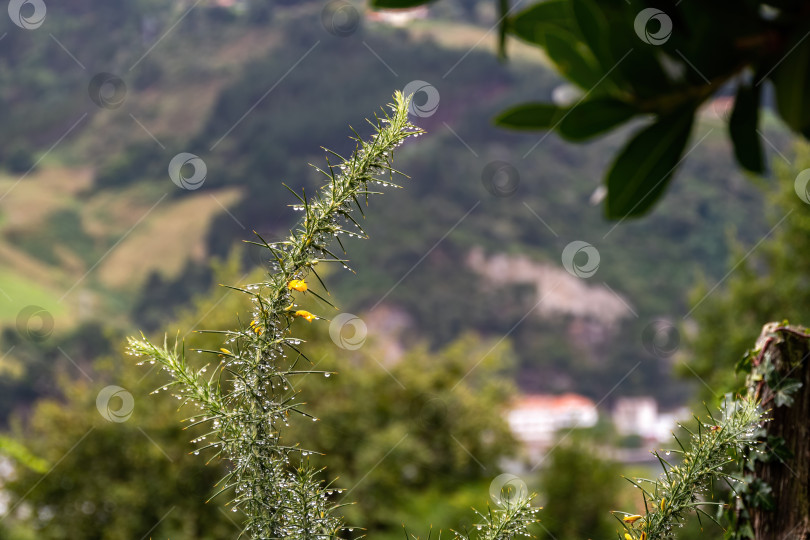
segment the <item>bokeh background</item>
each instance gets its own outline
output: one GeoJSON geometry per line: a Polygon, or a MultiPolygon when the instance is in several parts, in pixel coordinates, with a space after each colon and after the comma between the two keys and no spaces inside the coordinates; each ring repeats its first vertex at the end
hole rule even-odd
{"type": "MultiPolygon", "coordinates": [[[[336,376],[304,381],[302,398],[321,423],[292,426],[288,437],[326,455],[312,457],[345,493],[347,518],[375,538],[401,538],[403,522],[416,535],[473,525],[470,506],[485,507],[493,480],[508,471],[538,493],[544,509],[535,533],[549,539],[613,537],[617,526],[609,510],[641,510],[638,492],[619,475],[658,475],[645,453],[668,442],[649,438],[637,419],[617,425],[618,403],[653,403],[658,411],[675,411],[714,399],[729,387],[735,361],[769,317],[802,317],[800,273],[807,226],[792,180],[809,156],[767,110],[761,127],[775,170],[765,179],[744,178],[735,166],[726,133],[730,103],[721,96],[704,109],[693,135],[695,144],[666,197],[647,218],[616,223],[603,219],[601,177],[613,154],[635,125],[587,145],[571,145],[553,134],[509,132],[492,126],[492,117],[510,105],[532,100],[565,100],[570,91],[539,51],[510,39],[507,60],[498,59],[495,3],[488,0],[448,0],[406,12],[371,12],[363,2],[288,0],[76,0],[61,2],[9,2],[9,17],[0,12],[0,429],[0,537],[14,539],[236,538],[240,517],[211,495],[226,465],[189,454],[194,430],[183,430],[176,400],[165,393],[149,394],[164,382],[160,374],[123,353],[125,335],[181,336],[189,347],[219,348],[216,339],[192,331],[227,328],[248,308],[242,297],[218,285],[256,282],[268,268],[265,252],[243,240],[281,238],[296,219],[286,185],[313,189],[320,180],[308,163],[324,164],[323,146],[344,154],[352,150],[350,125],[367,135],[365,121],[398,90],[415,91],[414,121],[428,133],[401,148],[396,166],[412,177],[369,204],[364,225],[371,239],[345,241],[352,271],[334,268],[325,279],[344,316],[338,326],[320,320],[308,329],[310,356],[336,376]],[[571,422],[537,454],[506,420],[522,397],[580,395],[599,412],[594,423],[571,422]]],[[[706,523],[702,538],[723,536],[719,528],[706,523]]],[[[701,527],[688,523],[684,538],[701,527]]]]}

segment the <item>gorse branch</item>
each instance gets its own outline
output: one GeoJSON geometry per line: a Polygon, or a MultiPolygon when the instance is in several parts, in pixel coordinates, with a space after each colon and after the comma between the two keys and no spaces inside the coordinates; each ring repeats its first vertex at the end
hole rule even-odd
{"type": "Polygon", "coordinates": [[[313,372],[293,333],[294,325],[323,318],[297,306],[296,298],[310,293],[325,301],[307,286],[307,278],[312,275],[323,284],[315,268],[322,263],[336,262],[345,266],[347,262],[333,252],[335,241],[342,248],[339,236],[365,237],[365,233],[351,214],[357,209],[362,213],[361,201],[376,193],[371,185],[395,186],[390,180],[399,172],[392,167],[393,151],[407,139],[423,133],[408,121],[409,98],[397,93],[389,109],[371,123],[375,133],[366,142],[355,132],[356,149],[349,159],[327,150],[338,164],[327,163],[326,170],[315,167],[328,181],[311,199],[293,191],[299,202],[293,207],[305,215],[286,240],[269,244],[260,237],[258,243],[271,253],[271,271],[263,282],[235,289],[249,295],[253,303],[252,319],[235,330],[222,332],[225,342],[219,351],[197,351],[219,357],[218,367],[207,377],[205,367],[194,371],[187,363],[183,346],[154,345],[142,337],[129,339],[129,351],[166,370],[172,379],[159,389],[170,390],[184,403],[198,408],[188,421],[209,426],[209,432],[194,441],[200,446],[194,453],[207,449],[230,462],[230,471],[220,484],[221,492],[231,492],[233,511],[240,510],[247,516],[243,533],[253,538],[334,538],[345,527],[330,497],[336,490],[324,485],[305,458],[295,467],[290,459],[293,453],[307,454],[306,450],[283,445],[278,431],[294,417],[317,420],[297,406],[291,382],[296,376],[313,372]]]}
{"type": "Polygon", "coordinates": [[[675,466],[654,451],[665,472],[656,480],[637,478],[629,481],[642,491],[646,512],[644,516],[619,512],[625,540],[670,540],[676,537],[675,532],[690,511],[695,511],[700,519],[701,515],[714,521],[714,517],[701,508],[722,503],[701,500],[715,479],[725,479],[730,484],[741,481],[726,470],[728,466],[739,461],[758,442],[757,433],[761,423],[763,412],[755,400],[748,398],[739,398],[734,400],[726,396],[719,417],[709,413],[708,423],[697,418],[697,432],[689,432],[691,440],[684,444],[675,437],[680,449],[666,452],[681,455],[681,462],[675,466]]]}
{"type": "MultiPolygon", "coordinates": [[[[536,515],[541,508],[531,506],[533,501],[537,496],[524,491],[512,491],[508,485],[494,496],[494,506],[488,506],[486,513],[473,509],[479,521],[478,523],[474,524],[472,530],[457,531],[451,530],[454,540],[508,540],[517,536],[532,537],[528,529],[529,525],[540,522],[536,515]]],[[[409,535],[405,529],[405,539],[420,540],[416,535],[409,535]]],[[[432,528],[427,540],[431,540],[433,536],[432,528]]],[[[439,531],[437,538],[441,540],[443,532],[439,531]]]]}
{"type": "Polygon", "coordinates": [[[471,540],[475,538],[481,540],[507,540],[519,536],[531,537],[528,530],[529,525],[537,522],[536,514],[540,509],[531,506],[534,495],[526,495],[512,498],[502,497],[496,500],[496,508],[488,507],[486,514],[476,510],[476,514],[481,521],[474,526],[476,534],[471,537],[469,531],[459,532],[453,530],[456,540],[471,540]]]}

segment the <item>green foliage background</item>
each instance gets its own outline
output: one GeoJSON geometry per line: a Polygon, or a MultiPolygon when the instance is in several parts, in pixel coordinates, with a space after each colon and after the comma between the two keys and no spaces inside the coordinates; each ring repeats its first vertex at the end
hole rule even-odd
{"type": "MultiPolygon", "coordinates": [[[[445,78],[446,71],[469,49],[448,46],[446,38],[489,27],[485,2],[439,2],[436,21],[424,21],[415,31],[364,24],[350,41],[326,34],[320,22],[321,2],[251,2],[249,17],[213,10],[196,10],[130,73],[126,70],[139,58],[144,18],[154,18],[164,30],[180,16],[161,2],[139,1],[120,6],[94,0],[49,6],[48,30],[88,66],[84,72],[47,37],[19,31],[1,16],[0,91],[7,106],[0,138],[0,159],[11,183],[44,155],[33,174],[68,166],[89,165],[93,181],[62,200],[33,227],[15,228],[8,223],[12,208],[0,206],[0,240],[45,265],[53,279],[36,281],[10,259],[0,278],[0,285],[38,305],[57,298],[122,237],[111,218],[101,235],[90,228],[91,207],[162,195],[170,186],[165,170],[166,157],[182,150],[204,154],[209,173],[202,195],[233,187],[242,191],[238,202],[227,209],[239,222],[271,239],[283,235],[293,218],[282,182],[312,185],[306,162],[320,160],[319,144],[346,151],[345,129],[411,79],[431,80],[442,93],[439,114],[419,121],[432,134],[400,154],[413,182],[369,209],[371,241],[346,245],[359,276],[340,271],[328,277],[332,290],[341,291],[341,309],[360,313],[371,308],[407,273],[385,300],[412,318],[405,361],[381,369],[372,341],[358,353],[335,350],[322,328],[312,328],[312,345],[337,373],[333,379],[313,381],[309,407],[336,429],[293,433],[327,455],[314,457],[343,488],[360,483],[349,497],[361,502],[347,513],[382,535],[401,535],[400,523],[463,527],[468,505],[482,506],[497,463],[514,448],[499,415],[518,382],[523,391],[576,391],[600,400],[632,366],[640,362],[615,395],[654,394],[666,405],[681,404],[700,383],[682,363],[683,355],[660,359],[643,347],[642,331],[654,317],[678,321],[791,208],[794,213],[694,313],[699,328],[690,365],[716,394],[733,384],[728,371],[767,319],[804,318],[806,207],[791,190],[794,174],[808,163],[802,147],[796,164],[779,172],[780,182],[751,183],[736,172],[724,120],[703,111],[695,129],[706,138],[690,157],[653,216],[615,228],[588,202],[609,160],[637,124],[589,144],[572,146],[552,134],[524,157],[542,135],[506,132],[492,126],[490,119],[512,104],[549,97],[563,81],[535,57],[517,54],[505,65],[484,47],[476,48],[445,78]],[[559,266],[562,247],[578,238],[597,245],[603,260],[593,284],[606,283],[629,300],[639,317],[625,319],[593,355],[581,352],[566,334],[571,316],[521,319],[532,306],[531,288],[521,284],[491,290],[463,262],[473,246],[559,266]],[[166,96],[166,103],[195,101],[194,119],[158,133],[163,151],[127,117],[131,110],[151,128],[163,114],[148,107],[151,95],[166,96]],[[120,111],[98,110],[87,98],[87,78],[101,69],[121,74],[128,84],[128,101],[120,111]],[[493,159],[512,160],[522,179],[515,198],[493,198],[481,184],[481,169],[493,159]],[[210,147],[318,40],[319,47],[211,153],[210,147]],[[221,62],[217,52],[248,49],[241,36],[270,41],[265,54],[221,62]],[[457,391],[458,375],[509,331],[509,336],[457,391]],[[86,125],[47,156],[48,147],[86,111],[86,125]],[[366,479],[361,475],[402,437],[410,434],[366,479]],[[363,47],[361,39],[398,72],[395,76],[363,47]],[[686,296],[698,277],[706,282],[691,300],[686,296]],[[684,386],[673,375],[676,364],[692,384],[684,386]],[[201,99],[204,88],[215,88],[211,101],[201,99]],[[77,275],[67,275],[68,262],[77,266],[77,275]],[[473,208],[458,228],[443,236],[473,208]]],[[[46,478],[23,467],[7,489],[37,510],[28,517],[0,522],[1,533],[23,538],[133,538],[144,534],[177,500],[181,502],[152,533],[155,538],[222,538],[236,530],[215,502],[203,505],[219,472],[186,455],[193,434],[175,430],[179,416],[166,395],[146,396],[158,382],[122,358],[119,343],[125,329],[226,327],[241,306],[215,284],[238,282],[264,260],[248,247],[217,270],[189,255],[179,271],[112,288],[91,272],[80,287],[100,299],[90,315],[77,315],[73,307],[46,305],[57,319],[55,333],[42,343],[26,340],[14,326],[18,308],[0,306],[3,323],[0,390],[0,421],[33,455],[59,468],[46,478]],[[94,397],[105,384],[121,384],[136,395],[136,413],[127,424],[108,424],[95,411],[94,397]],[[92,427],[86,439],[61,462],[57,461],[92,427]],[[71,361],[93,377],[89,382],[71,361]]],[[[563,447],[554,456],[571,474],[526,479],[549,496],[547,528],[558,538],[597,537],[610,530],[603,513],[631,494],[607,481],[613,467],[589,458],[579,447],[563,447]]],[[[224,212],[203,223],[205,256],[227,257],[235,243],[251,235],[224,212]]],[[[789,136],[765,109],[760,128],[779,149],[789,136]]],[[[176,189],[164,203],[172,209],[189,194],[176,189]]],[[[189,335],[188,346],[205,345],[204,337],[189,335]]]]}

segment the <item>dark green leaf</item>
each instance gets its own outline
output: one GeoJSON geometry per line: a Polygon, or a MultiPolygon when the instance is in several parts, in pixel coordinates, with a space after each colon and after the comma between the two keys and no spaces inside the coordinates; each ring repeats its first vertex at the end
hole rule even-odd
{"type": "Polygon", "coordinates": [[[603,72],[589,47],[580,35],[580,28],[573,14],[570,0],[548,0],[533,5],[515,16],[510,23],[508,31],[521,38],[545,49],[548,56],[556,65],[562,75],[583,88],[590,89],[602,79],[603,72]]]}
{"type": "Polygon", "coordinates": [[[735,366],[735,373],[739,373],[743,372],[746,373],[751,370],[753,364],[753,360],[756,356],[756,352],[752,349],[748,349],[745,353],[740,359],[735,366]]]}
{"type": "Polygon", "coordinates": [[[573,107],[564,117],[558,127],[559,133],[566,139],[574,141],[584,140],[609,130],[627,121],[638,112],[635,107],[627,103],[611,97],[598,97],[581,103],[573,107]]]}
{"type": "Polygon", "coordinates": [[[775,502],[773,498],[771,486],[766,483],[760,478],[754,478],[748,482],[746,487],[749,494],[747,498],[751,506],[757,508],[761,508],[765,510],[773,510],[775,507],[775,502]]]}
{"type": "Polygon", "coordinates": [[[616,62],[609,53],[608,39],[608,22],[598,3],[592,0],[571,0],[572,10],[581,35],[586,43],[605,71],[609,70],[616,62]]]}
{"type": "Polygon", "coordinates": [[[575,21],[571,12],[568,0],[548,0],[533,5],[517,14],[509,23],[508,31],[518,37],[531,43],[545,47],[545,37],[548,31],[555,29],[574,33],[577,29],[575,21]]]}
{"type": "Polygon", "coordinates": [[[800,43],[784,57],[770,76],[774,83],[778,111],[783,120],[795,131],[801,133],[807,133],[810,129],[810,101],[808,97],[810,93],[810,40],[803,37],[800,43]]]}
{"type": "Polygon", "coordinates": [[[694,118],[694,109],[690,108],[659,118],[656,122],[637,133],[617,156],[607,176],[607,197],[606,212],[609,218],[614,219],[639,216],[651,208],[664,191],[678,164],[689,137],[694,118]]]}
{"type": "Polygon", "coordinates": [[[772,436],[767,436],[767,441],[762,444],[765,455],[769,459],[763,459],[763,461],[767,461],[773,458],[784,462],[794,457],[793,453],[787,445],[783,437],[772,436]]]}
{"type": "Polygon", "coordinates": [[[729,133],[734,146],[735,155],[740,165],[751,172],[760,173],[764,172],[764,161],[760,138],[757,132],[759,105],[759,87],[741,84],[738,88],[733,111],[729,123],[729,133]]]}
{"type": "Polygon", "coordinates": [[[509,0],[498,0],[499,11],[498,36],[498,54],[500,58],[504,59],[507,57],[506,48],[506,35],[508,27],[507,16],[509,12],[509,0]]]}
{"type": "Polygon", "coordinates": [[[642,98],[656,98],[672,90],[672,84],[662,67],[657,55],[658,51],[657,47],[645,46],[638,38],[631,24],[618,22],[611,26],[608,38],[610,58],[613,63],[608,69],[613,69],[610,76],[627,82],[636,96],[642,98]]]}
{"type": "Polygon", "coordinates": [[[503,112],[495,118],[495,124],[513,129],[530,130],[547,130],[553,128],[565,112],[565,110],[552,104],[546,103],[529,103],[516,106],[503,112]]]}
{"type": "Polygon", "coordinates": [[[793,395],[802,387],[802,382],[793,378],[780,379],[778,385],[771,386],[771,388],[774,393],[774,401],[777,407],[792,405],[794,399],[793,395]]]}
{"type": "Polygon", "coordinates": [[[577,40],[573,34],[564,34],[558,31],[551,31],[546,33],[545,40],[547,54],[557,67],[560,73],[572,82],[587,90],[593,89],[602,79],[604,74],[593,55],[584,42],[577,40]]]}

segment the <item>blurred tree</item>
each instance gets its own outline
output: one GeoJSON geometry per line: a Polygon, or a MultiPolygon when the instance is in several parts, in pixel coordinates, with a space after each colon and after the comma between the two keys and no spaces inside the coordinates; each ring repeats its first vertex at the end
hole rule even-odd
{"type": "Polygon", "coordinates": [[[553,450],[541,474],[541,488],[544,510],[541,522],[546,534],[540,537],[561,540],[580,540],[586,538],[609,538],[615,535],[618,527],[609,510],[619,508],[619,495],[624,487],[619,466],[598,457],[595,448],[589,447],[587,442],[575,434],[568,442],[564,442],[553,450]]]}
{"type": "MultiPolygon", "coordinates": [[[[696,287],[692,294],[693,315],[698,327],[698,332],[691,341],[692,357],[688,370],[692,370],[707,383],[701,389],[705,400],[712,400],[726,392],[737,390],[744,382],[745,373],[735,374],[734,366],[751,347],[765,322],[787,320],[798,323],[807,323],[810,319],[810,216],[807,203],[797,193],[797,188],[806,189],[796,181],[799,172],[810,168],[810,145],[801,143],[796,145],[796,158],[791,166],[776,166],[779,178],[778,189],[763,194],[769,205],[767,212],[773,227],[771,235],[754,249],[739,244],[728,263],[735,270],[721,286],[705,283],[696,287]]],[[[684,375],[692,375],[687,370],[684,375]]]]}
{"type": "Polygon", "coordinates": [[[766,424],[768,441],[754,458],[759,460],[741,491],[744,507],[739,507],[735,515],[741,538],[762,538],[796,534],[802,537],[807,521],[807,505],[798,501],[806,494],[808,460],[810,456],[806,443],[806,417],[810,404],[808,387],[807,339],[801,328],[781,329],[793,340],[791,332],[801,336],[798,347],[775,330],[783,320],[805,324],[810,318],[810,256],[810,216],[807,211],[810,146],[797,143],[796,161],[789,166],[779,166],[780,188],[767,195],[773,232],[750,250],[739,246],[730,266],[734,271],[723,286],[704,284],[693,293],[693,314],[699,328],[691,343],[695,359],[687,367],[688,375],[697,375],[704,383],[703,393],[707,400],[729,391],[740,392],[744,386],[743,379],[751,370],[760,371],[758,377],[765,389],[762,396],[774,420],[766,424]],[[777,351],[759,354],[772,340],[777,351]],[[797,393],[795,399],[783,397],[786,387],[797,393]],[[763,322],[776,321],[761,331],[763,322]]]}
{"type": "Polygon", "coordinates": [[[484,486],[500,473],[499,461],[515,452],[516,446],[503,416],[507,401],[516,394],[508,374],[512,362],[509,344],[494,344],[468,334],[437,351],[432,351],[422,344],[416,344],[400,358],[392,358],[383,339],[369,343],[354,353],[338,349],[322,332],[317,332],[308,345],[308,356],[316,363],[317,369],[337,372],[331,377],[306,376],[303,399],[307,404],[305,410],[318,417],[319,422],[294,422],[284,437],[325,455],[312,458],[317,463],[327,466],[327,476],[347,491],[347,499],[358,502],[347,509],[348,522],[361,523],[371,531],[401,534],[402,522],[424,524],[424,514],[407,514],[425,505],[416,501],[424,497],[435,507],[431,516],[446,520],[433,524],[438,527],[456,527],[460,509],[480,503],[481,493],[469,489],[470,484],[484,486]],[[392,508],[403,509],[393,514],[392,508]]]}
{"type": "Polygon", "coordinates": [[[12,433],[32,454],[48,463],[47,471],[35,470],[17,461],[10,481],[4,482],[4,490],[11,495],[9,523],[35,532],[36,538],[51,540],[71,539],[126,540],[145,537],[187,539],[212,539],[232,536],[239,530],[217,500],[205,504],[222,472],[218,465],[206,467],[200,460],[190,456],[188,438],[200,433],[177,429],[182,416],[176,410],[176,401],[166,394],[147,396],[154,383],[144,380],[142,371],[132,365],[112,366],[121,360],[108,357],[97,361],[93,382],[61,377],[62,399],[45,398],[36,403],[26,422],[18,416],[13,423],[12,433]],[[99,390],[114,383],[126,386],[107,401],[99,390]]]}
{"type": "Polygon", "coordinates": [[[22,142],[18,142],[11,149],[6,152],[4,157],[5,165],[9,172],[13,174],[20,175],[33,171],[36,162],[32,150],[22,142]]]}
{"type": "Polygon", "coordinates": [[[60,375],[70,374],[76,377],[82,376],[79,370],[91,371],[93,359],[112,354],[121,338],[120,334],[96,321],[89,321],[79,325],[68,333],[61,335],[58,341],[45,334],[38,336],[23,332],[19,328],[5,327],[0,334],[0,340],[9,352],[3,362],[3,375],[0,379],[0,426],[6,426],[12,411],[23,412],[29,409],[36,400],[43,397],[56,397],[59,393],[57,381],[60,375]]]}
{"type": "MultiPolygon", "coordinates": [[[[94,332],[82,327],[63,345],[79,359],[93,381],[47,369],[54,356],[30,343],[24,357],[40,359],[28,372],[47,372],[50,397],[39,399],[29,411],[13,416],[11,431],[16,441],[36,458],[48,462],[47,472],[17,462],[12,479],[3,485],[10,494],[12,513],[4,525],[22,540],[29,534],[45,540],[70,539],[128,540],[145,537],[184,539],[211,539],[237,536],[241,516],[225,511],[219,499],[205,503],[217,490],[215,483],[224,475],[221,463],[207,465],[197,457],[188,455],[192,448],[189,440],[202,434],[199,429],[180,430],[185,413],[177,410],[177,402],[166,392],[149,395],[159,384],[154,372],[113,350],[121,337],[93,326],[94,332]],[[101,389],[109,385],[120,385],[126,393],[98,401],[101,389]],[[105,420],[104,410],[110,418],[127,420],[121,422],[105,420]],[[132,410],[125,395],[132,395],[132,410]],[[84,358],[100,358],[92,364],[84,358]]],[[[229,294],[225,288],[217,287],[195,298],[192,306],[181,315],[181,327],[220,328],[230,323],[231,315],[244,307],[243,295],[229,294]],[[224,312],[210,309],[217,304],[224,306],[224,312]]],[[[213,262],[215,279],[231,283],[243,276],[238,249],[227,261],[213,262]]],[[[200,334],[199,345],[210,336],[200,334]]],[[[0,454],[15,455],[0,448],[0,454]]]]}
{"type": "MultiPolygon", "coordinates": [[[[490,480],[499,474],[498,462],[516,447],[501,413],[516,390],[510,381],[513,362],[508,342],[494,344],[469,334],[435,352],[419,343],[394,362],[386,354],[386,340],[371,340],[355,353],[338,348],[330,339],[326,325],[305,327],[309,355],[320,368],[337,372],[331,378],[306,376],[305,409],[322,421],[293,423],[285,437],[326,455],[309,458],[328,467],[327,476],[349,492],[345,499],[360,501],[346,509],[349,519],[383,535],[400,536],[402,522],[422,525],[427,517],[439,528],[470,526],[468,506],[480,504],[490,480]]],[[[118,539],[142,537],[171,508],[176,507],[150,534],[156,538],[224,538],[237,532],[216,500],[205,504],[222,472],[218,463],[208,466],[186,455],[192,448],[188,441],[199,433],[177,430],[178,420],[184,416],[167,393],[147,394],[159,384],[150,371],[112,359],[109,340],[117,340],[116,334],[109,334],[91,349],[105,355],[93,365],[83,364],[96,382],[50,373],[60,381],[52,393],[61,397],[40,398],[27,417],[15,415],[12,425],[14,436],[34,456],[45,460],[53,470],[46,475],[16,464],[15,479],[6,485],[16,507],[7,524],[43,539],[81,538],[118,539]],[[133,417],[120,423],[106,421],[98,412],[95,401],[100,389],[108,384],[119,384],[135,397],[133,417]]],[[[232,324],[233,313],[246,314],[251,308],[244,295],[216,286],[197,296],[170,327],[220,329],[232,324]]],[[[258,274],[246,276],[242,269],[243,253],[236,249],[228,260],[214,263],[214,282],[235,283],[258,279],[258,274]]],[[[193,333],[186,337],[186,348],[219,348],[221,339],[217,334],[193,333]]],[[[114,400],[112,411],[124,404],[114,400]]]]}
{"type": "Polygon", "coordinates": [[[183,306],[187,307],[190,301],[201,291],[209,290],[213,279],[213,272],[211,266],[201,265],[195,260],[188,260],[183,269],[175,278],[167,278],[158,272],[152,272],[144,283],[139,293],[131,306],[131,317],[135,324],[143,330],[151,332],[160,326],[175,319],[183,306]]]}

